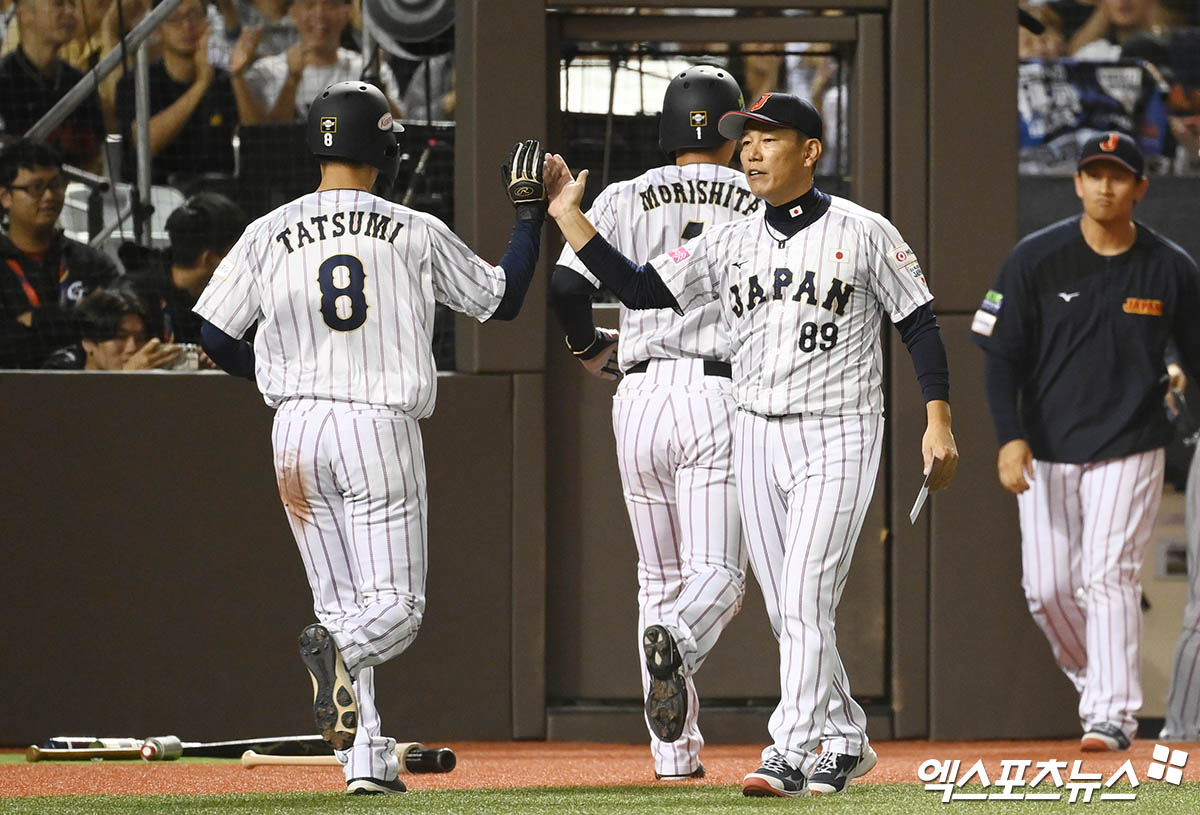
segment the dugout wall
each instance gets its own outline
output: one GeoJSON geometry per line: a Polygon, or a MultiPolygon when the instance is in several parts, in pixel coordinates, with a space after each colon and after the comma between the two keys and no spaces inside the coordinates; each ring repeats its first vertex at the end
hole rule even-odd
{"type": "MultiPolygon", "coordinates": [[[[0,396],[10,418],[0,433],[4,450],[7,569],[0,571],[0,596],[14,628],[0,671],[0,689],[15,700],[0,731],[4,744],[30,743],[64,731],[143,736],[164,731],[199,740],[304,730],[310,699],[292,643],[310,614],[308,591],[270,474],[269,413],[249,383],[213,375],[0,374],[0,396]]],[[[1015,503],[994,482],[994,444],[983,396],[978,353],[967,340],[968,317],[1016,236],[1015,23],[1011,4],[934,0],[728,1],[724,7],[761,10],[841,8],[845,17],[723,21],[718,39],[818,39],[853,43],[856,62],[852,198],[889,215],[921,257],[933,289],[952,368],[955,427],[963,461],[951,492],[934,498],[915,528],[906,517],[920,480],[918,453],[924,419],[907,356],[891,333],[888,453],[843,606],[839,637],[856,692],[871,704],[873,736],[955,738],[1064,735],[1074,731],[1074,701],[1021,599],[1015,503]]],[[[458,373],[441,377],[438,410],[424,426],[431,506],[429,603],[423,631],[411,651],[376,675],[381,711],[394,736],[427,740],[549,737],[641,741],[631,541],[617,483],[606,387],[581,374],[546,310],[546,284],[559,243],[547,227],[539,271],[518,322],[485,326],[458,320],[458,373]]],[[[583,0],[459,0],[457,24],[458,119],[455,192],[457,229],[484,257],[499,258],[511,225],[495,172],[514,140],[536,136],[567,156],[557,104],[559,47],[569,37],[675,39],[711,37],[710,23],[687,18],[582,18],[583,0]]],[[[726,702],[704,716],[708,739],[762,742],[778,654],[753,593],[701,677],[701,694],[726,702]]],[[[642,7],[686,5],[648,0],[642,7]]]]}

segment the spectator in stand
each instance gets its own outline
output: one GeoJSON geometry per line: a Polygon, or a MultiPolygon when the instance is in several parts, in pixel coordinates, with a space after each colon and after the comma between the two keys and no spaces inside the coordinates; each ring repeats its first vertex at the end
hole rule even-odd
{"type": "Polygon", "coordinates": [[[1093,61],[1108,61],[1120,58],[1121,46],[1128,38],[1139,32],[1147,31],[1157,34],[1165,33],[1167,18],[1158,0],[1097,0],[1093,13],[1071,39],[1068,45],[1068,52],[1074,59],[1093,61]]]}
{"type": "Polygon", "coordinates": [[[72,309],[90,290],[110,283],[120,272],[114,262],[101,252],[65,237],[55,226],[64,203],[66,183],[59,154],[44,143],[22,140],[0,151],[0,203],[7,223],[5,232],[0,235],[0,368],[39,368],[52,350],[76,340],[76,330],[70,317],[72,309]]]}
{"type": "MultiPolygon", "coordinates": [[[[312,101],[325,87],[336,82],[363,79],[364,61],[361,54],[338,46],[351,17],[352,9],[349,0],[293,0],[289,9],[300,39],[283,53],[254,60],[253,50],[236,47],[229,63],[234,89],[243,108],[243,122],[250,124],[265,122],[286,122],[304,118],[312,101]]],[[[402,112],[395,101],[401,98],[395,77],[390,67],[380,60],[378,84],[388,98],[394,114],[398,119],[402,112]]]]}
{"type": "MultiPolygon", "coordinates": [[[[79,25],[75,0],[16,0],[15,12],[22,32],[17,48],[0,59],[0,134],[12,139],[19,138],[59,101],[62,96],[82,78],[82,74],[58,56],[60,49],[74,38],[79,25]]],[[[96,172],[100,170],[105,131],[98,98],[92,94],[48,135],[48,143],[60,151],[66,163],[96,172]]]]}
{"type": "Polygon", "coordinates": [[[214,66],[229,71],[232,52],[241,36],[249,31],[255,45],[253,55],[259,58],[282,53],[299,40],[294,22],[288,14],[288,0],[216,0],[208,9],[208,17],[212,30],[208,45],[209,62],[214,66]]]}
{"type": "Polygon", "coordinates": [[[157,338],[149,338],[144,303],[132,290],[122,286],[95,290],[81,300],[74,312],[80,338],[80,342],[59,349],[50,355],[42,367],[47,369],[105,371],[135,371],[174,366],[182,351],[179,346],[161,343],[157,338]]]}
{"type": "Polygon", "coordinates": [[[1045,28],[1041,34],[1035,34],[1023,26],[1018,26],[1018,55],[1020,59],[1056,59],[1065,55],[1065,43],[1061,18],[1049,5],[1040,5],[1030,8],[1024,7],[1029,14],[1043,24],[1045,28]]]}
{"type": "Polygon", "coordinates": [[[165,255],[159,255],[144,269],[130,274],[134,287],[147,306],[146,324],[150,334],[169,343],[200,343],[200,319],[192,309],[216,268],[246,227],[248,220],[241,208],[230,199],[218,193],[204,192],[192,196],[168,217],[166,225],[171,247],[165,255]]]}
{"type": "MultiPolygon", "coordinates": [[[[152,181],[156,184],[185,185],[188,177],[211,172],[231,174],[234,168],[232,138],[240,113],[227,72],[212,67],[207,59],[208,24],[202,0],[184,0],[159,28],[163,57],[149,66],[150,99],[149,146],[152,157],[152,181]]],[[[136,143],[134,87],[134,75],[126,74],[117,84],[116,103],[119,131],[125,138],[127,158],[124,165],[126,179],[131,180],[137,174],[132,145],[136,143]]]]}

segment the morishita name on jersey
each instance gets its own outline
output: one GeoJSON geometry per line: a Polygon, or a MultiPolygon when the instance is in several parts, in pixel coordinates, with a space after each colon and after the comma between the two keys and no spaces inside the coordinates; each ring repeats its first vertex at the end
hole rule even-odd
{"type": "Polygon", "coordinates": [[[401,221],[393,222],[389,216],[377,212],[347,211],[337,211],[331,215],[321,214],[302,219],[276,235],[275,240],[283,245],[289,254],[305,245],[329,238],[337,238],[347,234],[374,238],[392,243],[404,225],[401,221]]]}
{"type": "Polygon", "coordinates": [[[689,179],[685,182],[674,182],[670,184],[650,185],[638,192],[644,211],[649,211],[665,204],[677,203],[698,204],[709,204],[730,208],[739,213],[746,214],[754,212],[761,202],[747,190],[732,184],[717,180],[707,181],[689,179]]]}
{"type": "MultiPolygon", "coordinates": [[[[776,268],[768,291],[761,285],[758,275],[751,275],[745,284],[745,300],[743,305],[741,284],[730,286],[730,308],[737,317],[742,317],[744,312],[752,310],[759,304],[770,300],[777,301],[787,297],[787,289],[795,281],[792,271],[786,268],[776,268]]],[[[823,297],[819,302],[815,285],[816,271],[805,271],[794,294],[789,298],[792,302],[816,305],[820,302],[821,307],[842,317],[855,287],[834,277],[823,297]]]]}

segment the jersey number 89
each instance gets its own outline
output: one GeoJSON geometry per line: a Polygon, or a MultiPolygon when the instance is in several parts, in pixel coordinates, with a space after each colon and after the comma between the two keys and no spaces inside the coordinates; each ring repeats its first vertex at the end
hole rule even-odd
{"type": "Polygon", "coordinates": [[[830,322],[819,326],[814,322],[805,322],[800,327],[800,338],[798,342],[799,349],[806,352],[815,351],[818,347],[823,351],[828,351],[836,345],[838,337],[838,327],[836,323],[830,322]]]}
{"type": "Polygon", "coordinates": [[[339,254],[327,258],[319,267],[318,281],[321,293],[321,312],[324,322],[331,328],[338,331],[352,331],[362,326],[367,316],[367,304],[364,289],[366,276],[361,260],[349,254],[339,254]]]}

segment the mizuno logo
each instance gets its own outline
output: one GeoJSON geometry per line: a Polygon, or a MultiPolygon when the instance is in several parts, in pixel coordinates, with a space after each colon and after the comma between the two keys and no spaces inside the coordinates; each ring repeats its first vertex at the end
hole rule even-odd
{"type": "Polygon", "coordinates": [[[1068,303],[1075,297],[1079,296],[1080,292],[1059,292],[1058,296],[1068,303]]]}
{"type": "Polygon", "coordinates": [[[732,266],[739,269],[744,265],[745,261],[742,261],[738,262],[732,262],[732,266]]]}

